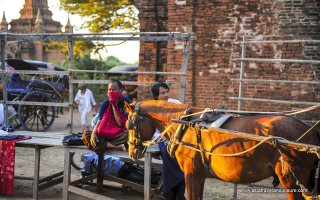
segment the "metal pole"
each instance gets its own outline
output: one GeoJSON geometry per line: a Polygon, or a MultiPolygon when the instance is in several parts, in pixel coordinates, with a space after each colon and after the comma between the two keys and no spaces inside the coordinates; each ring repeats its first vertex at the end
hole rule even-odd
{"type": "MultiPolygon", "coordinates": [[[[239,81],[240,79],[239,86],[239,98],[243,98],[242,97],[243,93],[243,78],[244,74],[245,62],[243,61],[241,61],[240,70],[240,77],[239,81]]],[[[243,42],[241,46],[242,46],[241,58],[244,59],[246,55],[246,48],[245,43],[246,39],[244,35],[243,38],[243,42]]],[[[240,99],[238,101],[238,109],[240,112],[242,105],[242,100],[240,99]]]]}
{"type": "MultiPolygon", "coordinates": [[[[70,133],[74,132],[73,131],[73,86],[72,82],[73,78],[73,74],[70,70],[69,79],[69,106],[70,124],[70,133]]],[[[69,69],[73,70],[74,68],[74,43],[73,36],[71,35],[69,37],[68,43],[68,47],[69,65],[69,69]]],[[[72,34],[73,32],[73,28],[71,25],[70,29],[70,33],[72,34]]]]}
{"type": "Polygon", "coordinates": [[[320,61],[318,60],[307,60],[291,59],[277,59],[261,58],[243,58],[239,59],[233,59],[236,60],[244,61],[261,62],[274,62],[291,63],[307,63],[316,64],[320,64],[320,61]]]}
{"type": "Polygon", "coordinates": [[[181,82],[180,97],[180,101],[183,103],[185,103],[186,89],[186,88],[187,70],[189,57],[190,49],[190,45],[191,35],[189,32],[189,37],[184,41],[183,56],[182,64],[182,68],[181,72],[182,72],[181,82]]]}
{"type": "MultiPolygon", "coordinates": [[[[4,118],[4,124],[8,125],[8,107],[7,100],[8,102],[7,89],[7,85],[6,74],[4,73],[1,74],[2,84],[2,88],[3,100],[4,118]]],[[[5,70],[5,60],[7,55],[6,46],[6,35],[2,35],[0,39],[0,47],[1,65],[1,69],[4,70],[5,70]]]]}
{"type": "MultiPolygon", "coordinates": [[[[239,91],[239,98],[241,98],[243,94],[243,80],[244,72],[245,62],[243,61],[241,61],[240,68],[240,74],[239,91]]],[[[246,39],[244,35],[243,38],[243,42],[241,46],[242,46],[241,59],[245,58],[246,54],[246,48],[245,43],[246,39]]],[[[236,200],[237,198],[237,184],[234,184],[234,187],[233,200],[236,200]]],[[[242,102],[240,99],[238,102],[238,111],[240,111],[242,106],[242,102]]]]}

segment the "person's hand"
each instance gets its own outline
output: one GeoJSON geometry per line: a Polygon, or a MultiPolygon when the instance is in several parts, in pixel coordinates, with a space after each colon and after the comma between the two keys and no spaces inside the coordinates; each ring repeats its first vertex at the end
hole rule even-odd
{"type": "Polygon", "coordinates": [[[91,135],[90,142],[91,145],[94,149],[96,147],[98,142],[99,142],[99,139],[96,134],[94,130],[91,135]]]}

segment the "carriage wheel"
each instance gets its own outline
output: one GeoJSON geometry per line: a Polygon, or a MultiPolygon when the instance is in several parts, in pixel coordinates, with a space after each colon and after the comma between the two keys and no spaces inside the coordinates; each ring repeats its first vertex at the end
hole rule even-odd
{"type": "MultiPolygon", "coordinates": [[[[31,131],[35,131],[40,132],[48,130],[52,125],[55,119],[56,110],[54,106],[50,106],[28,105],[19,105],[18,114],[20,122],[24,130],[31,131]]],[[[22,101],[44,102],[52,102],[52,99],[49,94],[44,92],[38,91],[32,91],[22,98],[22,101]]]]}

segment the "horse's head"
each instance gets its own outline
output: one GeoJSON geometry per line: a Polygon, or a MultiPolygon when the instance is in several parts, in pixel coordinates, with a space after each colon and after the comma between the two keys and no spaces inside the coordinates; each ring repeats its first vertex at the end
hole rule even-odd
{"type": "MultiPolygon", "coordinates": [[[[156,129],[162,132],[172,123],[171,119],[178,119],[185,111],[188,106],[184,104],[180,104],[172,103],[166,101],[154,100],[149,100],[138,103],[134,103],[130,105],[126,106],[126,110],[129,114],[126,126],[129,131],[129,138],[128,142],[129,146],[129,155],[133,160],[138,159],[142,157],[145,152],[146,148],[143,144],[144,141],[151,139],[156,129]]],[[[166,131],[166,136],[169,137],[171,136],[175,129],[176,128],[171,129],[166,131]]]]}
{"type": "Polygon", "coordinates": [[[143,157],[146,149],[146,146],[143,145],[143,141],[150,140],[154,133],[156,129],[148,118],[140,113],[140,104],[138,103],[133,103],[126,107],[126,111],[129,113],[127,123],[126,121],[126,126],[129,131],[128,146],[129,144],[129,155],[131,159],[135,160],[139,159],[143,157]]]}

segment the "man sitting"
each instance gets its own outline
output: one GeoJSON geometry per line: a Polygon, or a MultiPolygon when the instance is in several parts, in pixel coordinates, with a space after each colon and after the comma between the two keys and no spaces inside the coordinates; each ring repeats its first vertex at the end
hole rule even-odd
{"type": "Polygon", "coordinates": [[[127,119],[127,113],[124,111],[125,103],[131,103],[132,101],[126,97],[121,95],[122,91],[122,83],[118,80],[111,80],[108,86],[107,99],[100,105],[98,116],[96,116],[98,119],[96,123],[92,132],[87,132],[83,134],[83,140],[87,147],[92,150],[98,152],[102,153],[108,148],[113,148],[120,149],[126,152],[126,148],[128,137],[128,132],[125,127],[125,123],[127,119]]]}

